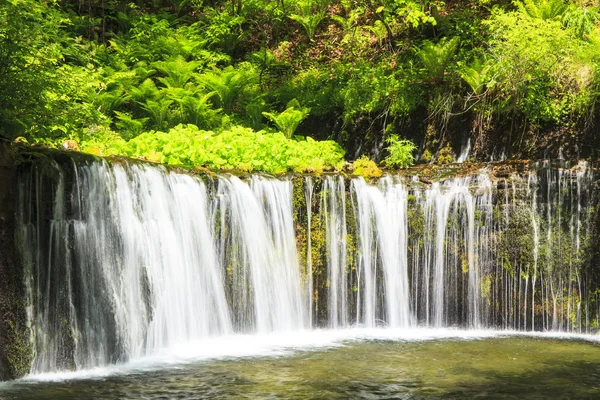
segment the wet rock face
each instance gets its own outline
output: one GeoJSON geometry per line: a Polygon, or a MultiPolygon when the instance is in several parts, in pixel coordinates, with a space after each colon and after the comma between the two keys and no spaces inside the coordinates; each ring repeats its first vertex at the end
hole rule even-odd
{"type": "Polygon", "coordinates": [[[25,294],[23,284],[22,267],[15,244],[15,215],[16,193],[16,176],[17,172],[14,148],[9,143],[0,142],[0,379],[4,380],[16,378],[28,372],[30,360],[30,350],[26,325],[25,294]]]}
{"type": "MultiPolygon", "coordinates": [[[[2,315],[5,315],[5,308],[9,299],[8,293],[5,289],[6,277],[10,275],[11,266],[14,262],[14,256],[10,250],[15,247],[11,243],[13,239],[11,233],[14,229],[14,215],[13,204],[10,200],[11,195],[14,195],[12,188],[14,181],[14,170],[10,165],[10,161],[7,154],[7,148],[4,146],[0,146],[0,186],[2,189],[0,192],[0,241],[1,245],[0,254],[0,288],[0,308],[2,311],[2,315]]],[[[10,378],[9,365],[5,354],[8,331],[7,320],[6,322],[3,317],[0,321],[0,378],[5,379],[10,378]]]]}

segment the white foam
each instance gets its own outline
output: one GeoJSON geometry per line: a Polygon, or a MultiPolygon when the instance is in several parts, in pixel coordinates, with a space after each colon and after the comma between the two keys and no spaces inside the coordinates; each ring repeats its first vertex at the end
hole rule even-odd
{"type": "Polygon", "coordinates": [[[554,332],[519,332],[515,331],[443,329],[417,328],[396,329],[382,328],[353,328],[336,330],[321,330],[253,335],[231,335],[178,344],[161,350],[154,355],[133,360],[127,363],[76,371],[63,371],[30,375],[20,380],[27,382],[48,382],[93,379],[101,379],[111,376],[148,372],[183,367],[188,364],[221,359],[238,359],[250,357],[271,357],[290,356],[299,351],[320,351],[362,341],[382,340],[391,341],[424,341],[450,339],[467,340],[474,340],[514,336],[576,340],[600,342],[600,336],[554,332]]]}

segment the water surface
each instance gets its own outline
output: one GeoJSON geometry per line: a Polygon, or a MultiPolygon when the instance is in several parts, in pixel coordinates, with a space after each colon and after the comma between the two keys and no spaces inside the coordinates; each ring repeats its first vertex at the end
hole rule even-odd
{"type": "MultiPolygon", "coordinates": [[[[196,349],[191,344],[188,349],[191,357],[185,358],[185,348],[180,348],[179,361],[164,359],[104,369],[71,373],[39,375],[0,385],[0,397],[10,399],[32,398],[41,399],[281,399],[381,399],[544,398],[600,398],[600,345],[597,341],[571,337],[553,337],[542,335],[506,335],[446,333],[426,335],[420,340],[417,333],[411,337],[400,338],[383,335],[338,336],[325,332],[310,333],[305,343],[295,347],[282,341],[278,345],[275,337],[266,339],[270,346],[249,337],[232,340],[228,351],[219,352],[213,343],[214,355],[207,352],[193,354],[196,349]]],[[[220,345],[227,346],[227,341],[221,340],[220,345]]]]}

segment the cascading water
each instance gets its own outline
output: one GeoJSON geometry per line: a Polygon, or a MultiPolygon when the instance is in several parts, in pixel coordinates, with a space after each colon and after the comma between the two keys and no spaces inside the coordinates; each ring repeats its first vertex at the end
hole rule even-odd
{"type": "Polygon", "coordinates": [[[407,327],[411,325],[412,317],[410,312],[407,258],[407,200],[408,192],[402,184],[393,182],[390,177],[381,178],[379,186],[370,186],[362,179],[353,180],[353,186],[358,204],[358,219],[361,260],[360,271],[364,285],[362,300],[364,312],[364,317],[358,321],[369,327],[377,325],[375,317],[379,315],[389,327],[407,327]],[[379,262],[382,273],[383,287],[381,292],[377,288],[377,276],[376,267],[379,262]],[[386,300],[379,306],[383,309],[378,314],[377,309],[377,296],[383,296],[386,300]]]}
{"type": "Polygon", "coordinates": [[[75,180],[70,188],[66,186],[64,173],[57,167],[58,182],[53,191],[41,188],[45,179],[36,171],[22,182],[22,194],[30,199],[21,199],[22,243],[26,243],[27,284],[32,306],[30,314],[37,351],[33,368],[34,373],[70,367],[85,368],[142,356],[171,345],[212,335],[222,335],[237,331],[265,332],[305,328],[305,316],[292,220],[290,182],[254,178],[247,184],[234,177],[220,178],[214,199],[208,197],[207,186],[202,180],[181,174],[167,173],[164,169],[138,165],[109,167],[105,162],[75,167],[75,180]],[[53,203],[53,209],[46,213],[38,208],[53,203]]]}
{"type": "Polygon", "coordinates": [[[200,177],[169,171],[159,166],[88,161],[25,167],[19,177],[18,239],[24,266],[34,358],[32,372],[88,368],[142,357],[182,343],[238,333],[294,332],[318,327],[345,328],[350,326],[408,328],[417,326],[554,330],[588,332],[598,328],[598,282],[592,241],[598,228],[594,213],[597,204],[594,169],[585,162],[576,165],[539,163],[525,172],[496,177],[484,170],[478,175],[448,179],[432,184],[398,176],[385,176],[373,184],[359,178],[332,176],[278,179],[256,176],[243,180],[234,176],[200,177]]]}
{"type": "Polygon", "coordinates": [[[328,296],[328,309],[329,327],[336,328],[346,326],[348,322],[347,292],[346,266],[347,262],[347,235],[346,212],[346,193],[343,176],[336,177],[328,176],[323,179],[322,191],[327,194],[322,197],[322,207],[324,223],[326,227],[326,236],[328,260],[327,264],[329,285],[328,296]]]}

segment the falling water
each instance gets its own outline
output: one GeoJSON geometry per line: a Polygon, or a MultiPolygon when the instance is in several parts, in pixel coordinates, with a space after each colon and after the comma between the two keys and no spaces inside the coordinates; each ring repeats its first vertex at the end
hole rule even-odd
{"type": "Polygon", "coordinates": [[[323,179],[323,191],[326,195],[322,197],[323,201],[322,207],[326,230],[328,261],[329,290],[328,294],[329,304],[328,309],[329,323],[330,327],[335,328],[346,326],[348,322],[347,317],[348,308],[346,300],[347,296],[346,264],[347,258],[347,243],[346,238],[347,234],[346,215],[346,193],[343,176],[336,177],[328,176],[323,179]]]}
{"type": "Polygon", "coordinates": [[[354,188],[358,202],[358,219],[360,228],[361,254],[361,268],[364,291],[362,298],[364,313],[364,319],[360,322],[369,327],[375,326],[377,314],[383,317],[388,327],[409,327],[411,320],[409,298],[407,255],[407,226],[406,221],[408,192],[401,183],[395,183],[389,176],[380,180],[379,186],[370,186],[361,178],[354,180],[354,188]],[[376,281],[377,275],[376,269],[378,263],[382,273],[383,284],[382,293],[378,293],[376,281]],[[379,314],[376,310],[377,296],[384,296],[386,301],[381,304],[382,309],[379,314]]]}
{"type": "Polygon", "coordinates": [[[187,342],[242,332],[256,334],[299,331],[319,326],[336,329],[353,326],[405,328],[423,326],[590,332],[598,328],[598,275],[594,268],[597,209],[596,175],[592,165],[542,162],[523,171],[497,175],[485,169],[477,174],[424,183],[415,178],[387,175],[374,182],[340,176],[271,178],[258,175],[243,179],[233,176],[201,177],[143,164],[109,163],[104,161],[52,162],[43,167],[24,167],[19,177],[18,222],[34,357],[32,372],[88,368],[142,357],[187,342]]]}
{"type": "Polygon", "coordinates": [[[308,320],[307,322],[309,327],[313,325],[313,293],[314,287],[313,283],[312,248],[311,238],[312,208],[312,202],[314,185],[311,177],[306,177],[304,191],[305,197],[307,221],[306,225],[307,233],[306,260],[306,267],[305,269],[307,277],[306,290],[306,301],[308,313],[308,320]]]}
{"type": "Polygon", "coordinates": [[[182,342],[239,331],[265,332],[303,329],[306,319],[299,277],[291,208],[291,182],[256,178],[246,183],[234,177],[222,177],[217,184],[216,196],[209,198],[207,185],[201,180],[184,174],[167,173],[163,168],[135,165],[127,166],[93,163],[75,168],[75,183],[68,189],[63,171],[57,167],[58,181],[53,193],[42,185],[47,180],[37,171],[22,181],[22,194],[31,198],[21,200],[22,238],[26,244],[27,284],[32,302],[31,319],[37,350],[33,371],[40,372],[70,367],[83,368],[139,357],[182,342]],[[50,213],[39,209],[47,204],[55,204],[50,213]],[[217,212],[221,223],[210,216],[217,212]],[[72,361],[68,353],[72,346],[72,361]]]}

